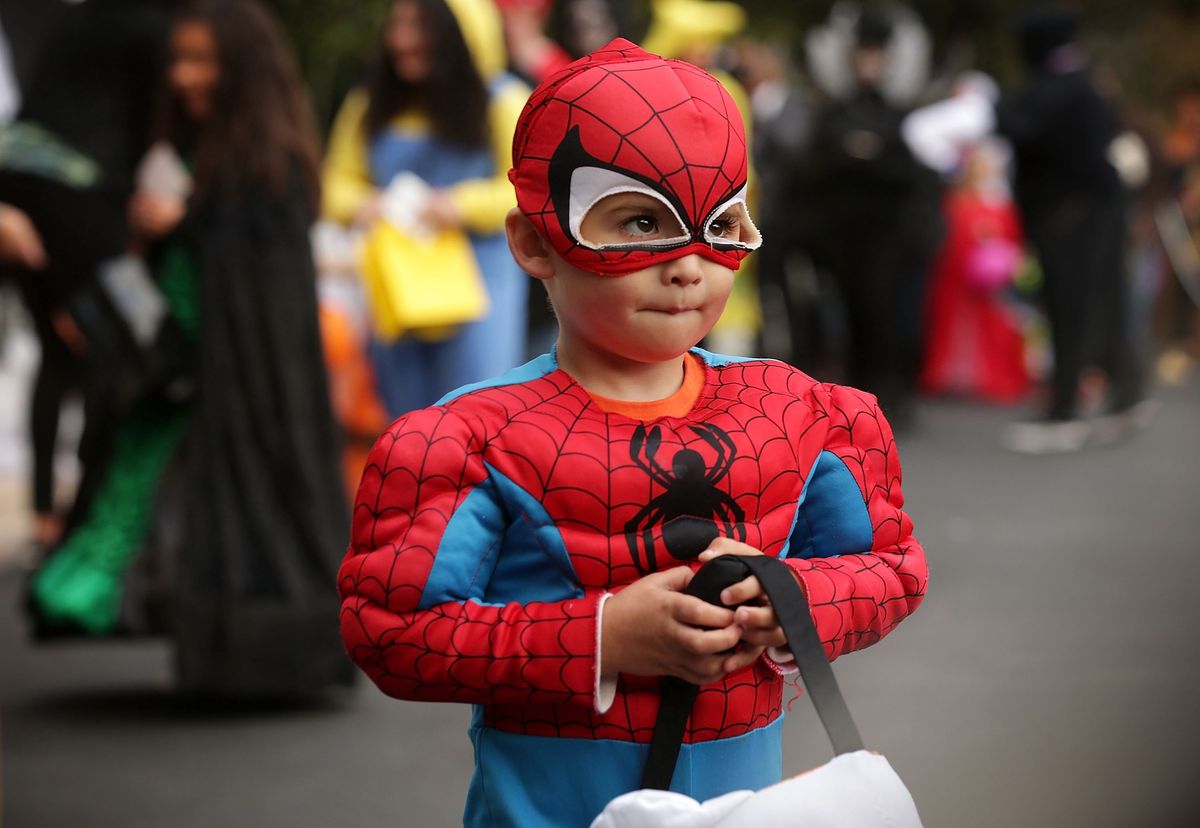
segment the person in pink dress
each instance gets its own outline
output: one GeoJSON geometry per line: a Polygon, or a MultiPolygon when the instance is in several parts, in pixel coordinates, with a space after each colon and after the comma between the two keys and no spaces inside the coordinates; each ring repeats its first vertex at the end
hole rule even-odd
{"type": "Polygon", "coordinates": [[[1004,288],[1011,283],[1022,256],[1022,237],[1019,220],[1004,183],[1001,151],[995,144],[985,143],[974,146],[966,155],[960,180],[946,197],[943,208],[947,223],[947,236],[933,271],[927,299],[925,350],[918,386],[926,394],[968,396],[1007,405],[1022,400],[1031,387],[1018,320],[1003,299],[1004,288]]]}

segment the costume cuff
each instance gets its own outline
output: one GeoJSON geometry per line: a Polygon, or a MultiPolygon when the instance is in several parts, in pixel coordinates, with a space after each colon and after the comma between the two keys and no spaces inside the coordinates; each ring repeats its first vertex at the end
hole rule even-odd
{"type": "Polygon", "coordinates": [[[617,674],[601,675],[602,657],[601,653],[602,641],[602,623],[604,606],[608,599],[613,597],[613,593],[604,593],[598,601],[596,617],[596,630],[594,700],[594,708],[597,714],[605,714],[612,705],[615,698],[617,683],[617,674]]]}

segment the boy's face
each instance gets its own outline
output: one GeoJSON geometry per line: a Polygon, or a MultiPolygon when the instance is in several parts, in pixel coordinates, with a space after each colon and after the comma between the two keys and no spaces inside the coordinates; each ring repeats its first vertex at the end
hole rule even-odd
{"type": "MultiPolygon", "coordinates": [[[[691,254],[617,277],[603,276],[580,269],[555,254],[554,275],[544,280],[561,327],[560,347],[609,360],[613,357],[639,363],[661,362],[678,357],[701,340],[711,329],[723,311],[733,284],[734,270],[704,257],[691,254]]],[[[610,244],[667,239],[677,234],[678,221],[665,204],[640,193],[621,193],[602,200],[589,211],[579,228],[591,242],[610,244]]],[[[714,220],[709,231],[734,240],[742,230],[737,213],[714,220]]]]}
{"type": "Polygon", "coordinates": [[[618,39],[544,81],[530,98],[514,133],[512,179],[520,209],[560,257],[581,270],[617,278],[678,257],[696,254],[733,270],[761,242],[746,211],[747,155],[744,130],[736,104],[720,82],[695,66],[650,55],[631,43],[618,39]],[[641,233],[625,233],[607,243],[588,236],[580,222],[605,198],[637,192],[661,203],[670,215],[670,231],[653,239],[641,233]],[[735,236],[714,236],[708,229],[722,226],[726,213],[738,213],[740,232],[735,236]]]}

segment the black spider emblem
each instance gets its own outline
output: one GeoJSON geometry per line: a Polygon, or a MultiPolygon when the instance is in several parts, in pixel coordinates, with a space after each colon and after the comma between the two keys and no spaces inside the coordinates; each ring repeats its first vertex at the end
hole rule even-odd
{"type": "Polygon", "coordinates": [[[642,508],[625,526],[626,537],[635,563],[642,574],[658,569],[653,527],[661,526],[661,543],[672,557],[679,560],[694,560],[717,537],[722,535],[745,541],[744,511],[729,494],[714,485],[727,474],[737,454],[736,446],[727,433],[712,424],[700,423],[689,426],[693,432],[716,451],[716,459],[709,469],[700,453],[690,448],[679,449],[672,458],[670,471],[663,467],[656,458],[662,439],[661,429],[656,426],[648,431],[640,423],[631,440],[630,451],[633,462],[666,490],[642,508]]]}

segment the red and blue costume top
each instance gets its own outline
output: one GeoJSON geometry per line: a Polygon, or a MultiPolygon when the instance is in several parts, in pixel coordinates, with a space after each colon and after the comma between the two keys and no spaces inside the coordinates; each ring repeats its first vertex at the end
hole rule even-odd
{"type": "MultiPolygon", "coordinates": [[[[926,590],[926,559],[902,508],[901,471],[891,430],[870,394],[819,382],[780,362],[725,357],[695,350],[705,363],[705,385],[690,413],[647,423],[604,411],[548,354],[496,379],[466,388],[394,422],[373,449],[357,495],[350,548],[339,573],[343,638],[351,656],[385,693],[404,699],[467,702],[476,706],[471,735],[476,747],[476,770],[467,803],[467,825],[586,825],[612,797],[637,787],[658,707],[658,679],[620,675],[615,702],[603,713],[596,710],[597,611],[603,595],[620,590],[647,572],[688,564],[718,535],[734,537],[786,561],[802,582],[830,659],[877,642],[918,606],[926,590]]],[[[782,676],[766,658],[701,690],[690,721],[672,787],[701,799],[777,781],[781,772],[782,676]]]]}

